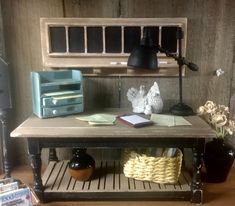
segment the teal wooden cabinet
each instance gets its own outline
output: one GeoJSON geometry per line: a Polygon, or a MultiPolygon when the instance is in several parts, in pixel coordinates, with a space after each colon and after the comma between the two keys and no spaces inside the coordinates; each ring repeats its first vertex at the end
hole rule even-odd
{"type": "Polygon", "coordinates": [[[83,112],[84,107],[83,102],[83,94],[82,75],[79,70],[70,70],[66,71],[49,71],[31,72],[32,92],[32,101],[33,111],[38,117],[42,118],[46,118],[66,115],[83,112]]]}

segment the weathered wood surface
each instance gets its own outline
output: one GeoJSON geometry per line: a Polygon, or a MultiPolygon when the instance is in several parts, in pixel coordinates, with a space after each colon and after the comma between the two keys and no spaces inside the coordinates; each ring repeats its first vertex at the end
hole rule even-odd
{"type": "MultiPolygon", "coordinates": [[[[1,3],[0,1],[0,57],[3,58],[5,57],[5,48],[3,28],[2,16],[2,12],[1,3]]],[[[1,158],[0,160],[0,173],[4,172],[3,171],[3,163],[1,158]]],[[[3,133],[2,132],[2,126],[0,123],[0,139],[4,138],[2,136],[3,133]]],[[[2,147],[3,149],[2,141],[0,143],[0,153],[1,155],[3,154],[2,147]]]]}
{"type": "Polygon", "coordinates": [[[5,58],[5,43],[4,38],[3,23],[2,14],[2,10],[1,1],[0,3],[0,56],[1,58],[5,58]]]}
{"type": "MultiPolygon", "coordinates": [[[[76,117],[83,116],[84,114],[71,115],[66,117],[62,117],[45,119],[41,119],[33,115],[31,116],[11,133],[11,137],[20,138],[55,138],[57,139],[66,137],[69,138],[99,138],[149,138],[147,139],[156,138],[200,138],[210,138],[215,137],[215,134],[208,124],[198,116],[189,116],[184,118],[192,124],[191,126],[183,126],[167,127],[154,125],[140,128],[135,128],[124,123],[118,120],[115,121],[115,125],[111,126],[91,126],[86,122],[76,119],[76,117]]],[[[119,115],[126,114],[126,110],[118,110],[104,110],[99,111],[99,113],[112,114],[119,115]]],[[[98,113],[98,112],[90,112],[89,115],[98,113]]]]}
{"type": "MultiPolygon", "coordinates": [[[[45,193],[58,193],[65,192],[69,193],[95,193],[99,196],[101,192],[107,193],[112,192],[116,193],[127,192],[135,192],[141,194],[141,192],[147,193],[148,192],[190,192],[191,190],[190,183],[191,179],[188,173],[184,171],[180,174],[179,181],[174,184],[160,184],[152,182],[133,180],[135,179],[125,177],[121,163],[118,161],[96,161],[96,168],[92,180],[88,181],[78,181],[73,178],[69,175],[68,161],[64,161],[56,162],[50,162],[42,178],[43,180],[43,184],[45,187],[45,193]]],[[[93,198],[96,196],[93,194],[93,198]]]]}
{"type": "MultiPolygon", "coordinates": [[[[11,120],[11,127],[14,128],[16,124],[18,124],[32,112],[30,73],[33,70],[42,70],[42,65],[40,41],[40,23],[39,18],[42,16],[50,16],[59,17],[63,16],[63,10],[62,1],[54,0],[48,1],[32,0],[34,1],[26,0],[14,1],[2,1],[2,11],[6,45],[6,56],[9,63],[9,68],[11,71],[11,83],[13,103],[13,110],[11,120]]],[[[27,149],[24,141],[15,141],[13,145],[14,149],[14,156],[12,159],[16,162],[13,164],[27,163],[27,149]]]]}
{"type": "MultiPolygon", "coordinates": [[[[200,71],[194,72],[187,70],[183,83],[183,101],[195,109],[209,99],[221,104],[230,105],[235,108],[233,98],[230,102],[231,88],[231,79],[234,68],[233,62],[234,62],[235,2],[232,0],[210,0],[206,1],[200,0],[184,0],[180,1],[170,0],[166,1],[158,0],[98,0],[100,1],[92,0],[52,0],[48,1],[34,0],[9,0],[5,1],[1,1],[2,5],[3,21],[6,46],[6,54],[11,70],[14,109],[11,122],[13,128],[23,121],[32,111],[31,100],[30,80],[29,76],[31,70],[42,70],[42,63],[40,43],[39,20],[40,17],[104,17],[108,18],[117,17],[184,17],[188,18],[187,48],[186,55],[188,59],[198,64],[200,71]],[[214,76],[214,71],[221,67],[226,73],[219,77],[214,76]]],[[[168,108],[178,101],[178,83],[177,78],[154,78],[150,77],[142,78],[123,77],[119,78],[103,78],[92,77],[84,78],[84,84],[85,104],[87,108],[102,107],[130,107],[130,103],[127,101],[126,94],[128,88],[132,86],[137,87],[141,84],[145,84],[150,87],[155,80],[159,83],[161,93],[165,105],[164,110],[168,110],[168,108]]],[[[18,163],[26,162],[26,146],[21,141],[16,143],[15,155],[22,158],[17,160],[18,163]]]]}

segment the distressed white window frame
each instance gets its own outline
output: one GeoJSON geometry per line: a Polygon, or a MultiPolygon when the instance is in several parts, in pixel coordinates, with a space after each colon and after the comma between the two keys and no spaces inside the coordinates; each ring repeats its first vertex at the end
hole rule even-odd
{"type": "MultiPolygon", "coordinates": [[[[182,55],[185,56],[186,54],[187,26],[187,18],[40,18],[41,28],[41,40],[43,64],[45,68],[77,68],[81,70],[84,76],[106,76],[104,75],[113,76],[178,76],[178,68],[177,63],[173,58],[167,57],[162,53],[158,53],[158,63],[159,70],[155,71],[141,70],[136,70],[130,69],[127,65],[127,60],[130,53],[124,53],[123,49],[124,47],[124,37],[123,33],[125,27],[136,26],[141,28],[141,39],[143,35],[143,27],[150,26],[159,27],[159,44],[161,44],[161,28],[169,26],[177,26],[181,27],[185,37],[182,40],[182,55]],[[120,53],[105,53],[105,40],[104,29],[109,26],[121,26],[121,36],[122,48],[120,53]],[[87,44],[86,27],[98,27],[102,27],[103,31],[102,37],[103,39],[103,51],[100,53],[87,53],[87,44]],[[69,52],[68,27],[84,27],[84,44],[85,49],[83,53],[79,53],[69,52]],[[50,27],[64,27],[66,36],[66,52],[51,52],[50,41],[50,33],[49,31],[50,27]]],[[[177,53],[178,51],[178,43],[177,45],[177,53]]],[[[183,74],[184,76],[184,69],[183,74]]]]}

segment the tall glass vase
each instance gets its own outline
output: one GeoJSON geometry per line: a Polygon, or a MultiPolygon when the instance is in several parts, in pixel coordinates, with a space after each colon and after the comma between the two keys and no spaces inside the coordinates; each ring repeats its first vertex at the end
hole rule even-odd
{"type": "Polygon", "coordinates": [[[215,140],[206,143],[204,158],[204,162],[206,169],[206,181],[209,182],[217,183],[224,182],[227,178],[230,170],[234,161],[235,153],[234,148],[230,145],[226,143],[225,143],[223,139],[213,139],[215,140]]]}

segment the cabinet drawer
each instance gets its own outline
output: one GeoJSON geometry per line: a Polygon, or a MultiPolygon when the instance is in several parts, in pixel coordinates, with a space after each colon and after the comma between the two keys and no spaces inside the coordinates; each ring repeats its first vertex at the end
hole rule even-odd
{"type": "Polygon", "coordinates": [[[43,113],[43,117],[52,117],[56,116],[65,115],[76,113],[83,112],[83,104],[72,104],[74,105],[69,105],[56,107],[48,108],[42,108],[43,113]]]}
{"type": "Polygon", "coordinates": [[[43,107],[50,107],[66,105],[77,104],[81,104],[83,101],[83,95],[79,94],[77,95],[72,95],[56,97],[46,97],[42,99],[42,103],[43,107]]]}

